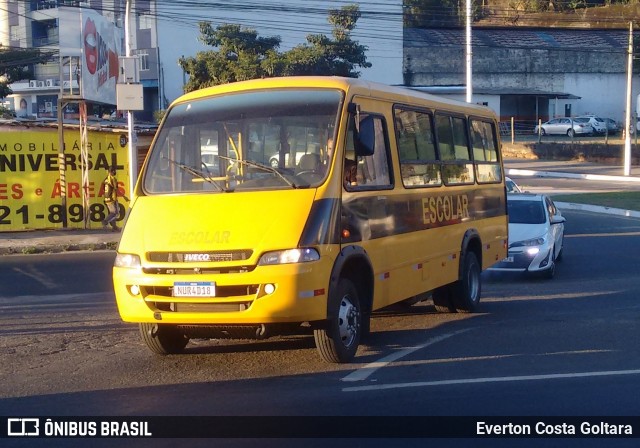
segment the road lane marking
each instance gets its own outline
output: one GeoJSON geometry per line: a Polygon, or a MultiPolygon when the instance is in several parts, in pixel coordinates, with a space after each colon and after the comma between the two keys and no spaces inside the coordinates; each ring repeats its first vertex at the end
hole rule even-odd
{"type": "Polygon", "coordinates": [[[432,381],[375,385],[346,387],[341,390],[345,392],[375,391],[396,389],[420,387],[427,387],[453,385],[480,384],[487,383],[530,381],[575,378],[582,378],[612,376],[631,375],[640,375],[640,369],[635,370],[605,371],[559,374],[533,375],[498,377],[475,378],[467,379],[432,381]]]}
{"type": "Polygon", "coordinates": [[[366,365],[363,367],[358,369],[341,379],[341,381],[348,382],[353,382],[362,381],[366,379],[378,370],[401,358],[402,358],[412,353],[442,341],[451,337],[471,330],[471,328],[465,329],[435,337],[417,346],[405,348],[366,365]]]}

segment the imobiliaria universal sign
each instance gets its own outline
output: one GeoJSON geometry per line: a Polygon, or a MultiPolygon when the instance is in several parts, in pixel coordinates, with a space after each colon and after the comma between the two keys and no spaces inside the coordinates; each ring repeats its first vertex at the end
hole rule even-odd
{"type": "MultiPolygon", "coordinates": [[[[63,224],[62,188],[60,183],[58,131],[54,128],[43,130],[0,130],[0,232],[31,229],[62,228],[63,224]]],[[[128,189],[129,182],[128,149],[123,133],[88,131],[87,158],[82,157],[78,133],[65,132],[65,163],[67,228],[84,228],[84,219],[88,220],[89,228],[99,228],[107,213],[104,203],[102,183],[110,166],[116,166],[118,183],[118,196],[130,196],[128,189]],[[82,184],[82,171],[85,166],[88,170],[88,182],[82,184]],[[88,198],[88,208],[83,203],[83,194],[86,190],[88,198]]],[[[121,198],[119,220],[123,220],[129,204],[121,198]]]]}
{"type": "Polygon", "coordinates": [[[81,97],[87,101],[109,104],[116,104],[116,86],[119,70],[119,59],[123,54],[123,31],[107,18],[94,10],[83,8],[59,7],[60,53],[62,57],[81,57],[81,76],[80,81],[81,97]]]}

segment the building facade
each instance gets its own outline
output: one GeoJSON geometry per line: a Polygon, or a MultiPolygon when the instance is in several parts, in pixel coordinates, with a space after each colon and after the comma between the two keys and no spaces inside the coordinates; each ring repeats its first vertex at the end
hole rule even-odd
{"type": "MultiPolygon", "coordinates": [[[[628,31],[612,29],[608,30],[511,27],[507,28],[479,28],[472,29],[472,71],[473,101],[483,103],[494,109],[503,121],[513,117],[518,121],[545,121],[553,117],[592,114],[621,120],[625,113],[628,31]]],[[[465,58],[465,29],[426,29],[404,28],[403,73],[405,85],[465,100],[466,69],[465,58]]],[[[636,75],[633,80],[633,92],[637,93],[640,83],[636,75]]]]}
{"type": "MultiPolygon", "coordinates": [[[[76,29],[61,29],[61,16],[62,8],[72,8],[89,9],[97,12],[120,29],[124,30],[125,6],[126,0],[89,0],[83,1],[61,0],[34,0],[28,1],[0,0],[0,42],[4,47],[37,48],[55,51],[61,55],[67,49],[61,48],[61,33],[83,33],[80,26],[76,29]]],[[[14,94],[5,99],[5,106],[13,109],[18,117],[31,118],[53,118],[57,116],[57,100],[60,94],[71,95],[79,90],[80,85],[78,59],[54,58],[51,62],[35,65],[33,79],[19,81],[11,85],[14,94]]],[[[155,1],[145,0],[131,0],[131,34],[130,38],[132,54],[138,56],[140,79],[144,93],[144,110],[135,112],[136,119],[152,121],[154,110],[159,109],[161,94],[159,53],[156,20],[155,1]]],[[[93,106],[94,113],[116,107],[105,103],[104,107],[93,106]]],[[[73,105],[64,113],[73,116],[73,105]]]]}

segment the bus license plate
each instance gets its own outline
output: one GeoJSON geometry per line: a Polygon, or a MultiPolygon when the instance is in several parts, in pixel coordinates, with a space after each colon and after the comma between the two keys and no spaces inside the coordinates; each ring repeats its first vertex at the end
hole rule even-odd
{"type": "Polygon", "coordinates": [[[215,282],[174,282],[173,291],[173,297],[215,297],[215,282]]]}
{"type": "Polygon", "coordinates": [[[512,263],[514,262],[514,258],[513,256],[509,256],[505,258],[502,261],[502,262],[507,263],[512,263]]]}

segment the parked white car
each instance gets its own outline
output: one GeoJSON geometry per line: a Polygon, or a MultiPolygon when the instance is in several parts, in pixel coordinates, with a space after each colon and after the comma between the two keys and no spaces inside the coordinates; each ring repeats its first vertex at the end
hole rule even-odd
{"type": "Polygon", "coordinates": [[[519,193],[507,195],[507,205],[509,220],[508,228],[509,236],[508,256],[488,269],[495,271],[503,271],[537,273],[549,278],[554,277],[556,263],[562,259],[565,218],[561,214],[549,196],[541,194],[519,193]]]}
{"type": "Polygon", "coordinates": [[[572,137],[575,135],[588,135],[593,133],[593,128],[589,123],[577,122],[570,118],[566,118],[556,118],[543,123],[540,127],[536,126],[534,130],[536,134],[539,132],[543,135],[553,134],[566,135],[572,137]]]}
{"type": "Polygon", "coordinates": [[[607,131],[607,124],[605,120],[599,117],[592,115],[585,115],[587,116],[575,117],[573,122],[586,123],[590,124],[596,134],[605,134],[607,131]]]}

